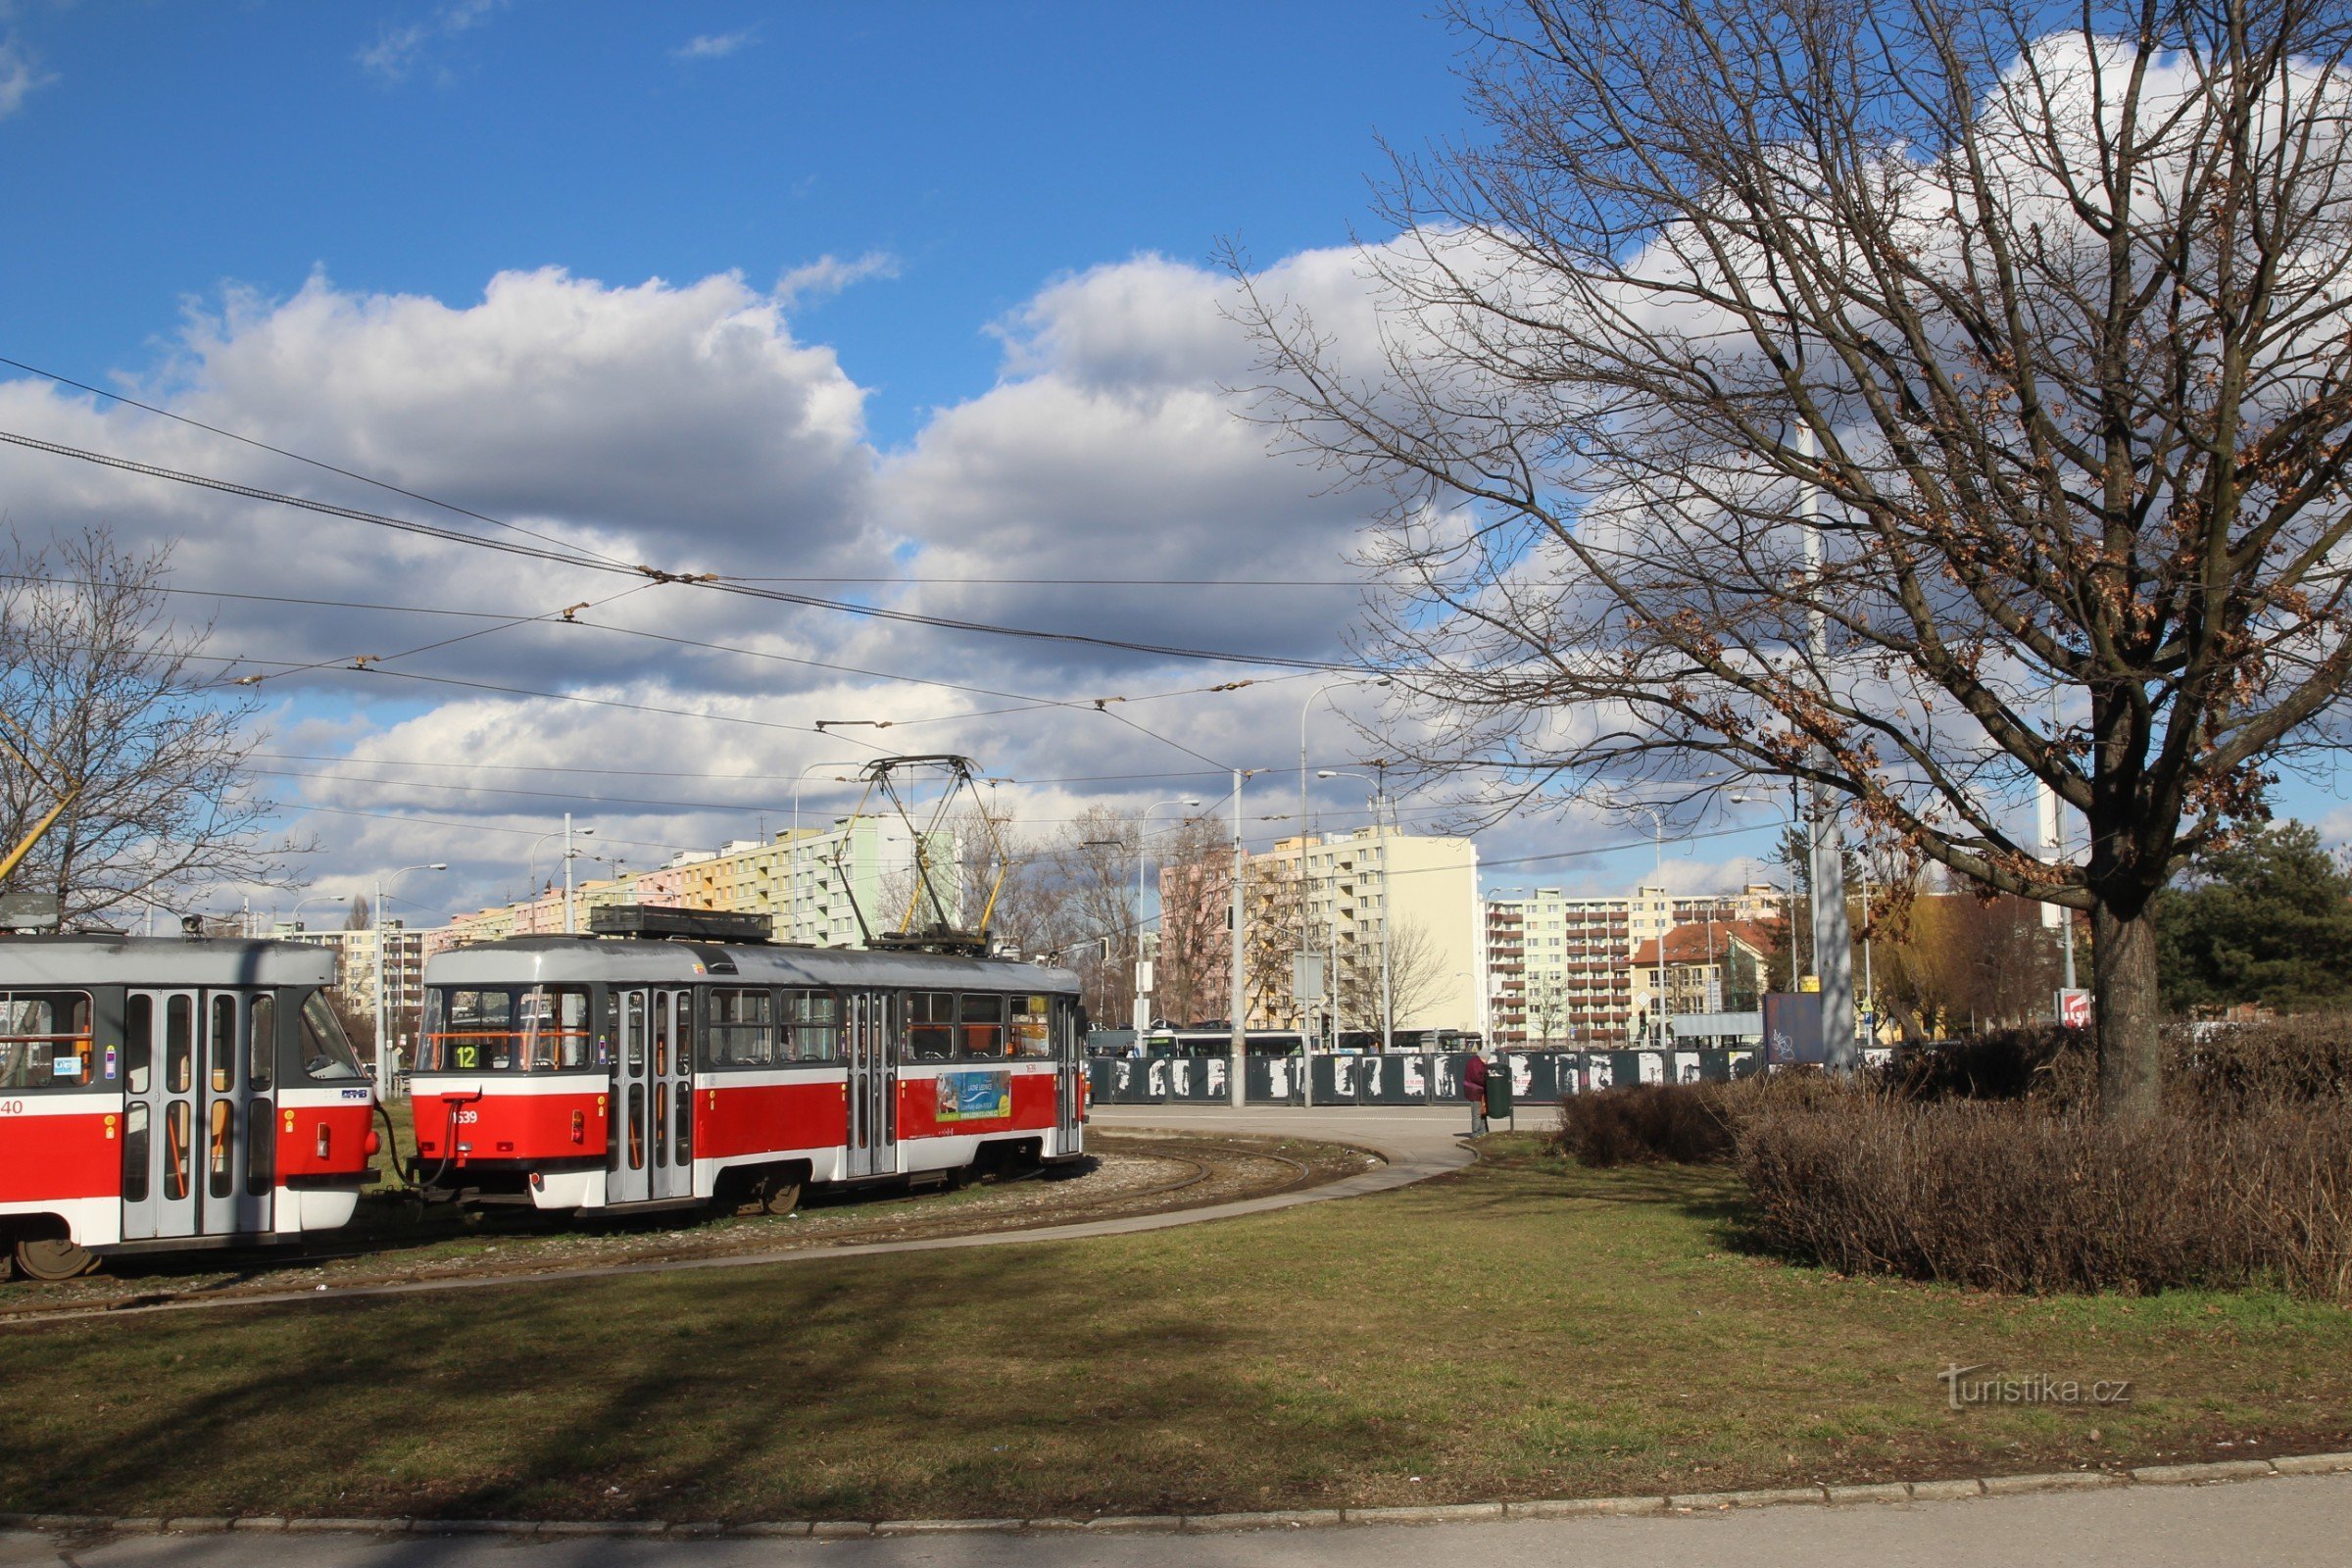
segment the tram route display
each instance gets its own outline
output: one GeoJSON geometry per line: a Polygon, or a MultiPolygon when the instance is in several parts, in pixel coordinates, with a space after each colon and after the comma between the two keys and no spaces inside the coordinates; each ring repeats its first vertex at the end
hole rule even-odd
{"type": "Polygon", "coordinates": [[[59,1280],[89,1271],[108,1255],[287,1242],[348,1223],[377,1149],[374,1093],[326,1001],[334,956],[317,947],[257,940],[67,935],[0,938],[0,1261],[34,1279],[59,1280]]]}

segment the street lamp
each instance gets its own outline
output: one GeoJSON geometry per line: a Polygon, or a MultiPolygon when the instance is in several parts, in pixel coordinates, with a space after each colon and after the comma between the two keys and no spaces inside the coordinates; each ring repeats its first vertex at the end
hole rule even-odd
{"type": "Polygon", "coordinates": [[[1616,808],[1639,811],[1649,816],[1653,825],[1653,872],[1665,910],[1658,930],[1657,996],[1652,1009],[1659,1049],[1664,1050],[1668,1044],[1665,1009],[1667,1004],[1667,937],[1672,927],[1671,901],[1666,895],[1662,872],[1662,815],[1657,808],[1640,803],[1610,802],[1616,808]]]}
{"type": "Polygon", "coordinates": [[[350,896],[346,895],[311,895],[299,900],[288,916],[288,923],[298,931],[302,929],[299,917],[302,907],[309,903],[316,902],[339,903],[348,905],[350,896]]]}
{"type": "Polygon", "coordinates": [[[532,910],[532,935],[538,931],[537,895],[535,888],[535,858],[539,848],[560,833],[565,841],[562,856],[564,865],[564,930],[567,935],[574,930],[572,904],[572,861],[586,852],[574,850],[571,841],[575,833],[582,837],[594,836],[595,828],[574,828],[571,813],[565,812],[563,827],[542,834],[535,841],[526,858],[526,891],[532,910]]]}
{"type": "Polygon", "coordinates": [[[374,954],[374,1004],[375,1055],[378,1072],[378,1093],[385,1098],[391,1098],[398,1073],[398,1052],[389,1037],[386,975],[387,963],[384,917],[385,888],[407,872],[420,870],[443,871],[449,868],[446,862],[431,862],[401,867],[386,876],[377,876],[374,886],[374,902],[371,907],[374,954]]]}
{"type": "MultiPolygon", "coordinates": [[[[1149,1026],[1147,997],[1149,993],[1145,983],[1142,935],[1145,918],[1148,823],[1152,812],[1165,806],[1176,805],[1189,809],[1198,809],[1203,804],[1199,798],[1178,798],[1153,803],[1143,809],[1138,818],[1138,895],[1133,925],[1135,948],[1135,993],[1132,1004],[1132,1022],[1139,1046],[1149,1026]]],[[[1163,905],[1163,947],[1165,937],[1163,905]]]]}
{"type": "MultiPolygon", "coordinates": [[[[1789,938],[1791,974],[1788,981],[1792,990],[1799,986],[1798,946],[1796,939],[1797,881],[1795,867],[1791,864],[1788,873],[1786,917],[1789,938]]],[[[1728,799],[1735,804],[1763,804],[1773,807],[1777,822],[1781,804],[1776,796],[1740,791],[1731,794],[1728,799]]],[[[1789,804],[1788,830],[1793,833],[1799,814],[1793,798],[1789,804]]],[[[1815,936],[1811,929],[1811,911],[1808,907],[1808,938],[1815,936]]],[[[1816,940],[1813,944],[1817,954],[1818,944],[1816,940]]]]}
{"type": "MultiPolygon", "coordinates": [[[[1364,684],[1386,689],[1394,683],[1389,677],[1344,676],[1325,683],[1311,692],[1301,706],[1299,759],[1298,873],[1301,893],[1298,919],[1299,937],[1298,950],[1302,956],[1309,950],[1309,918],[1304,889],[1307,873],[1308,791],[1307,721],[1313,704],[1327,692],[1343,686],[1364,684]]],[[[1302,1103],[1307,1109],[1312,1107],[1311,1047],[1301,1020],[1302,1067],[1307,1081],[1302,1103]]],[[[1336,965],[1336,951],[1330,958],[1336,965]]],[[[1338,1032],[1334,1029],[1335,1050],[1338,1032]]]]}
{"type": "MultiPolygon", "coordinates": [[[[1387,821],[1386,816],[1385,759],[1371,762],[1380,777],[1376,779],[1360,773],[1327,769],[1317,770],[1317,778],[1351,777],[1375,785],[1372,806],[1380,869],[1382,898],[1381,969],[1382,1010],[1381,1050],[1388,1053],[1394,1046],[1393,995],[1390,956],[1393,915],[1393,883],[1386,858],[1387,821]]],[[[1334,977],[1334,995],[1336,1000],[1338,982],[1334,977]]]]}

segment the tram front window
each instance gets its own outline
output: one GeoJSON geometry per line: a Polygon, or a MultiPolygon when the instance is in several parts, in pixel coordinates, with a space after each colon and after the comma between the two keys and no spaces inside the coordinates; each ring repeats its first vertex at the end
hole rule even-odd
{"type": "Polygon", "coordinates": [[[509,988],[431,988],[427,993],[418,1068],[427,1072],[544,1072],[587,1069],[595,1064],[589,995],[585,988],[525,986],[509,988]]]}
{"type": "Polygon", "coordinates": [[[314,991],[305,999],[300,1014],[301,1036],[301,1057],[306,1075],[314,1081],[347,1081],[363,1079],[364,1071],[323,992],[314,991]]]}

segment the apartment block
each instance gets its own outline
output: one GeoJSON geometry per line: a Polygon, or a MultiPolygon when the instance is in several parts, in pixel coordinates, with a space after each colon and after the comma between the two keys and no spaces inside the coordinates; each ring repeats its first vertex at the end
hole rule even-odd
{"type": "Polygon", "coordinates": [[[1554,889],[1534,889],[1522,896],[1488,900],[1486,910],[1489,996],[1494,1042],[1506,1046],[1578,1048],[1620,1045],[1629,1041],[1633,1011],[1630,971],[1634,900],[1623,897],[1573,897],[1554,889]]]}
{"type": "MultiPolygon", "coordinates": [[[[660,867],[626,876],[583,882],[572,891],[573,928],[586,931],[593,909],[614,904],[649,904],[768,915],[778,941],[835,948],[863,948],[868,936],[903,928],[916,884],[914,835],[901,822],[863,815],[776,834],[769,840],[735,840],[713,851],[685,852],[660,867]]],[[[564,930],[564,893],[558,887],[533,899],[464,915],[428,936],[428,951],[564,930]]],[[[954,835],[942,829],[929,837],[924,858],[951,922],[960,918],[958,863],[954,835]]]]}
{"type": "MultiPolygon", "coordinates": [[[[1313,1007],[1319,1028],[1336,1003],[1339,1034],[1377,1031],[1381,1014],[1383,950],[1386,945],[1396,1030],[1477,1032],[1483,1028],[1476,848],[1468,839],[1405,834],[1369,826],[1345,835],[1302,834],[1244,859],[1249,1024],[1262,1028],[1298,1028],[1306,1009],[1293,1000],[1291,956],[1301,952],[1326,959],[1327,1001],[1313,1007]]],[[[1164,931],[1224,934],[1223,917],[1200,906],[1231,897],[1223,867],[1168,866],[1160,874],[1164,931]]],[[[1202,1019],[1225,1014],[1230,982],[1224,965],[1200,961],[1201,983],[1192,1008],[1202,1019]]]]}
{"type": "MultiPolygon", "coordinates": [[[[374,926],[353,929],[308,929],[299,922],[273,923],[270,935],[274,939],[327,948],[336,955],[334,989],[348,1010],[372,1020],[377,1003],[379,932],[374,926]]],[[[402,921],[387,921],[380,931],[385,1011],[396,1045],[414,1037],[422,1004],[421,975],[430,933],[406,927],[402,921]]]]}

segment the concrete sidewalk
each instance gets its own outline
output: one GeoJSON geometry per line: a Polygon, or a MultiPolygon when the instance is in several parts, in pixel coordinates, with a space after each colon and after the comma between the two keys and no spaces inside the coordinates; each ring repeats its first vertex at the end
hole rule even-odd
{"type": "Polygon", "coordinates": [[[1263,1565],[1274,1568],[1666,1568],[1670,1565],[1751,1568],[1801,1562],[1808,1568],[2018,1568],[2062,1561],[2072,1568],[2207,1568],[2208,1564],[2336,1565],[2346,1561],[2345,1523],[2352,1518],[2352,1473],[2192,1487],[2146,1486],[1894,1505],[1796,1506],[1668,1515],[1172,1534],[1073,1528],[1030,1533],[915,1533],[849,1539],[539,1538],[254,1533],[130,1536],[100,1542],[63,1542],[35,1534],[0,1534],[0,1568],[727,1568],[822,1563],[847,1568],[1156,1568],[1166,1565],[1263,1565]]]}

